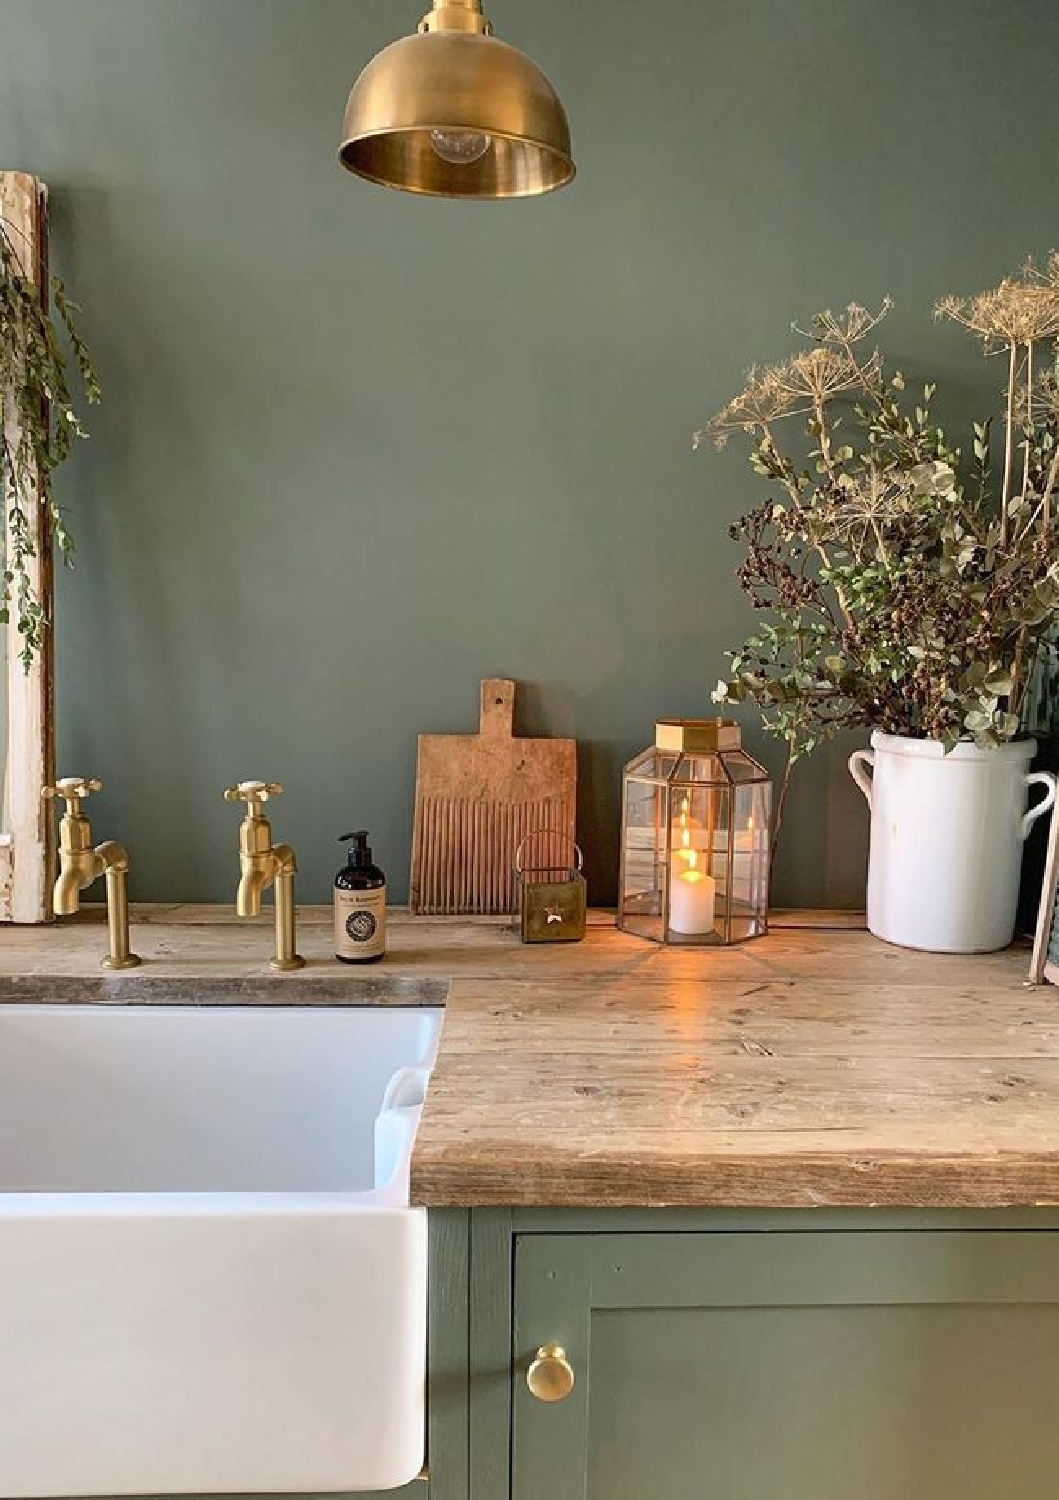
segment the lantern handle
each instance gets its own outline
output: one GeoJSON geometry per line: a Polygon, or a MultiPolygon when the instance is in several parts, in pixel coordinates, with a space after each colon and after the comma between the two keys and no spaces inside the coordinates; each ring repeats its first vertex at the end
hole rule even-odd
{"type": "Polygon", "coordinates": [[[516,850],[514,865],[515,873],[521,876],[524,872],[522,857],[525,846],[533,839],[547,837],[558,839],[572,847],[576,857],[576,869],[579,874],[583,872],[583,856],[581,848],[572,837],[556,830],[539,829],[527,834],[519,843],[516,850]]]}

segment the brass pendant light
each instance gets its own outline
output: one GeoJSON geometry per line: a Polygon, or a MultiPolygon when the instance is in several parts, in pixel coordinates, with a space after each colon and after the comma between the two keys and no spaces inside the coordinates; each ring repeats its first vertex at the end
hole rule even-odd
{"type": "Polygon", "coordinates": [[[341,158],[348,170],[373,182],[417,193],[463,198],[494,199],[539,195],[568,183],[574,175],[568,122],[559,98],[544,74],[525,55],[495,38],[478,0],[436,0],[416,33],[384,48],[366,67],[354,85],[346,107],[341,158]]]}

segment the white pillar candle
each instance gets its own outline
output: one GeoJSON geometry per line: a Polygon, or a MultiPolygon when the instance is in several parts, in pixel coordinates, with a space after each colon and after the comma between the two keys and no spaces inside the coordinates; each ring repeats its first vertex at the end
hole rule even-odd
{"type": "Polygon", "coordinates": [[[672,931],[685,935],[704,935],[713,931],[715,919],[716,884],[712,876],[697,868],[697,853],[691,849],[687,855],[687,867],[682,869],[674,859],[670,874],[669,926],[672,931]]]}

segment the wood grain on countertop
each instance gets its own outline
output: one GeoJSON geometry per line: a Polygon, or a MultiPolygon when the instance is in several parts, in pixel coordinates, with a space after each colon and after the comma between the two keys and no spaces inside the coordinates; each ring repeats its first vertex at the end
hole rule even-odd
{"type": "Polygon", "coordinates": [[[444,1036],[413,1159],[413,1200],[428,1205],[770,1207],[858,1206],[993,1207],[1059,1203],[1059,991],[1025,987],[1026,950],[975,958],[917,954],[886,946],[860,931],[777,930],[767,939],[722,953],[658,952],[612,931],[590,935],[599,973],[505,981],[457,979],[450,992],[444,1036]]]}
{"type": "Polygon", "coordinates": [[[973,957],[917,954],[881,944],[844,917],[818,913],[780,920],[768,938],[730,950],[661,949],[617,932],[606,914],[593,914],[585,943],[523,947],[501,920],[393,917],[386,964],[350,970],[332,961],[329,908],[302,908],[298,945],[310,961],[305,971],[281,976],[270,973],[271,920],[237,924],[225,908],[143,907],[134,910],[135,947],[148,961],[141,969],[104,977],[98,967],[106,936],[98,911],[58,928],[0,928],[0,1000],[316,1004],[449,1003],[440,1050],[413,1159],[412,1201],[430,1206],[1004,1207],[1059,1204],[1059,990],[1026,988],[1027,950],[973,957]]]}

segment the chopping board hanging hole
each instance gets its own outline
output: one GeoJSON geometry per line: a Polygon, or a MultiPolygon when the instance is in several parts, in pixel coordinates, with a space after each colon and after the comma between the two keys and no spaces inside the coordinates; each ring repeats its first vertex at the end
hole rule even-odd
{"type": "Polygon", "coordinates": [[[514,713],[516,686],[515,682],[507,679],[484,679],[481,684],[480,736],[503,736],[511,740],[514,736],[514,713]]]}

